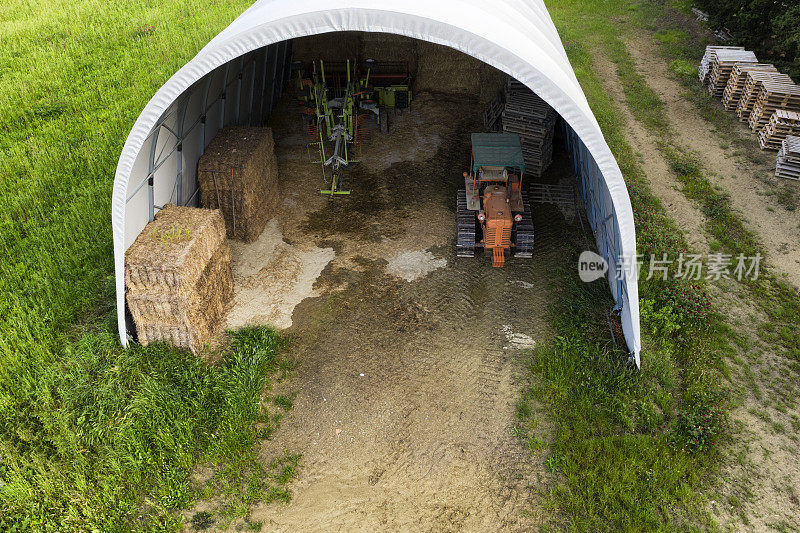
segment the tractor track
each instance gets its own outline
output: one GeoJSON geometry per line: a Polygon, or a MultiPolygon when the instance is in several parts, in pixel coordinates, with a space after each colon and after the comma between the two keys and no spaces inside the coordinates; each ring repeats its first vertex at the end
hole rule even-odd
{"type": "MultiPolygon", "coordinates": [[[[456,221],[454,201],[461,173],[469,162],[469,132],[480,119],[452,107],[465,105],[463,101],[422,97],[404,118],[418,138],[439,138],[439,150],[382,169],[358,168],[357,179],[347,182],[354,195],[333,205],[315,195],[307,182],[317,167],[303,163],[298,154],[302,148],[289,134],[278,150],[284,190],[294,201],[279,213],[284,238],[293,244],[311,240],[316,247],[332,247],[337,253],[315,284],[315,294],[295,307],[289,332],[292,338],[291,356],[300,364],[291,381],[281,386],[296,394],[294,405],[272,440],[262,442],[260,453],[266,463],[287,450],[303,456],[291,504],[255,505],[247,518],[267,531],[530,531],[544,522],[537,509],[549,483],[542,454],[531,454],[512,430],[529,353],[510,345],[507,330],[543,340],[552,333],[545,317],[550,292],[543,270],[564,260],[561,216],[553,208],[535,215],[537,242],[532,259],[509,258],[504,269],[492,269],[490,257],[456,258],[456,221]],[[448,264],[410,282],[387,274],[387,258],[411,250],[426,250],[448,264]],[[468,117],[455,123],[440,118],[460,114],[468,117]],[[398,193],[398,179],[406,180],[406,190],[398,193]]],[[[400,119],[391,135],[408,138],[400,119]]],[[[365,158],[381,138],[365,142],[365,158]]],[[[546,422],[539,438],[549,439],[546,422]]],[[[245,525],[241,519],[230,525],[232,530],[245,525]]]]}

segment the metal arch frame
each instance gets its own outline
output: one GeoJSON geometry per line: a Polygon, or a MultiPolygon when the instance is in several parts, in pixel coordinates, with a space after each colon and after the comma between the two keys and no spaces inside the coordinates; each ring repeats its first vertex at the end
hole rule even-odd
{"type": "Polygon", "coordinates": [[[180,205],[182,200],[183,178],[183,155],[182,144],[184,136],[184,127],[187,109],[189,102],[189,97],[184,99],[182,108],[179,115],[178,130],[178,155],[176,179],[177,196],[176,201],[180,205]]]}
{"type": "MultiPolygon", "coordinates": [[[[201,127],[200,154],[204,153],[206,146],[205,118],[210,110],[219,102],[222,106],[220,116],[220,129],[225,125],[225,106],[229,87],[235,82],[229,82],[230,63],[226,63],[224,72],[222,90],[218,96],[209,103],[208,98],[214,72],[207,74],[204,84],[197,83],[186,92],[181,103],[162,117],[144,141],[151,143],[148,162],[148,173],[127,198],[126,203],[131,201],[141,190],[144,186],[148,186],[148,209],[150,222],[154,219],[156,208],[154,196],[154,181],[156,172],[177,152],[178,156],[174,190],[177,190],[177,202],[182,205],[188,205],[197,194],[197,190],[183,204],[183,143],[188,135],[199,125],[201,127]],[[203,101],[200,115],[187,129],[186,118],[189,102],[201,85],[203,85],[203,101]],[[162,157],[156,157],[161,129],[165,129],[176,139],[168,153],[162,157]],[[177,132],[166,124],[177,113],[177,132]]],[[[254,79],[256,62],[255,53],[242,55],[237,80],[237,93],[236,120],[237,126],[240,117],[241,101],[241,87],[245,68],[252,64],[254,79]],[[246,59],[247,55],[251,55],[251,59],[246,59]]],[[[274,48],[276,63],[273,69],[277,73],[278,45],[262,47],[267,58],[269,53],[269,48],[274,48]]],[[[276,77],[272,78],[269,114],[271,114],[276,77]]],[[[253,91],[251,89],[251,101],[249,105],[252,110],[253,91]]],[[[285,66],[280,71],[285,71],[285,66]]]]}
{"type": "Polygon", "coordinates": [[[264,52],[263,69],[262,73],[261,88],[261,96],[259,106],[259,118],[263,123],[264,113],[264,97],[266,93],[267,73],[267,69],[269,58],[270,50],[274,46],[266,46],[264,52]]]}
{"type": "Polygon", "coordinates": [[[225,68],[223,78],[222,91],[220,95],[221,106],[220,121],[219,127],[221,130],[224,126],[225,114],[226,111],[227,99],[228,79],[230,67],[231,62],[225,63],[225,68]]]}
{"type": "Polygon", "coordinates": [[[279,47],[274,45],[274,58],[272,66],[272,71],[270,88],[269,95],[269,103],[270,113],[271,113],[275,103],[275,94],[276,76],[278,63],[279,47]]]}
{"type": "Polygon", "coordinates": [[[256,71],[257,51],[252,52],[252,58],[249,62],[252,66],[252,74],[250,82],[249,96],[248,113],[248,125],[253,127],[253,111],[254,95],[256,75],[256,71]]]}

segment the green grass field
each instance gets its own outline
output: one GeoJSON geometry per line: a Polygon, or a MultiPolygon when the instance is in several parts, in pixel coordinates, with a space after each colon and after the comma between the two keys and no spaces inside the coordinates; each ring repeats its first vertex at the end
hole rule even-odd
{"type": "MultiPolygon", "coordinates": [[[[198,463],[222,464],[226,482],[214,489],[232,495],[231,510],[258,499],[281,499],[298,459],[289,455],[276,474],[253,459],[253,443],[273,426],[275,414],[258,409],[263,389],[290,366],[281,357],[281,340],[266,328],[238,332],[225,365],[209,369],[184,353],[164,347],[120,350],[113,328],[110,198],[116,160],[131,125],[152,93],[249,4],[245,1],[131,2],[7,0],[0,10],[0,382],[0,529],[11,531],[174,530],[181,526],[177,513],[195,499],[187,473],[198,463]]],[[[644,371],[637,375],[619,363],[619,354],[597,346],[604,325],[597,324],[587,336],[582,308],[598,298],[596,286],[572,287],[552,311],[560,339],[538,351],[532,370],[535,385],[521,394],[520,417],[532,429],[537,416],[551,417],[558,429],[547,465],[559,474],[552,492],[552,526],[586,531],[707,528],[702,488],[713,481],[719,459],[715,447],[725,432],[725,392],[719,385],[728,346],[721,317],[707,311],[704,287],[643,283],[644,371]],[[526,406],[536,399],[548,408],[535,414],[526,406]]],[[[592,50],[599,47],[614,60],[630,90],[629,97],[653,127],[666,127],[669,118],[629,64],[619,31],[644,16],[632,0],[554,0],[547,2],[583,88],[628,181],[636,214],[640,253],[681,251],[687,245],[660,203],[649,191],[646,174],[625,137],[618,112],[593,68],[592,50]]]]}

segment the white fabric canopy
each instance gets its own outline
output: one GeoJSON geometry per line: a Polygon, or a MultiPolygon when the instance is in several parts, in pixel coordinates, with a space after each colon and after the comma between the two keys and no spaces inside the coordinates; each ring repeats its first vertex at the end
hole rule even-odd
{"type": "Polygon", "coordinates": [[[197,160],[218,128],[255,113],[253,96],[254,86],[271,101],[274,91],[267,86],[267,79],[284,80],[270,75],[284,69],[287,47],[283,42],[300,37],[335,31],[357,31],[394,33],[455,48],[503,71],[528,86],[559,113],[568,125],[567,133],[587,210],[600,250],[610,265],[608,278],[630,350],[639,365],[640,337],[637,281],[634,272],[627,272],[620,281],[616,279],[620,256],[629,261],[636,256],[635,231],[631,205],[624,180],[571,67],[552,20],[542,0],[382,0],[259,0],[209,43],[155,94],[134,124],[120,156],[114,183],[112,209],[119,330],[123,344],[128,341],[124,310],[124,254],[158,208],[169,201],[191,202],[182,191],[194,192],[194,174],[197,160]],[[241,93],[249,90],[249,105],[241,93]]]}

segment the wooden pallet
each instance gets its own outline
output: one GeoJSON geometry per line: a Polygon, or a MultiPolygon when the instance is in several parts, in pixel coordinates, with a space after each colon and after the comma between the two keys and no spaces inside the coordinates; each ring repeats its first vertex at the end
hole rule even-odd
{"type": "Polygon", "coordinates": [[[501,131],[502,127],[502,123],[501,120],[504,107],[503,95],[501,91],[489,104],[483,114],[484,124],[487,131],[494,132],[501,131]]]}
{"type": "Polygon", "coordinates": [[[505,98],[505,103],[502,113],[502,129],[506,132],[517,133],[520,138],[527,173],[539,177],[552,162],[553,142],[555,125],[558,115],[548,104],[522,84],[510,77],[506,85],[505,98]]]}
{"type": "Polygon", "coordinates": [[[800,136],[790,136],[783,140],[782,145],[777,157],[776,168],[776,176],[780,178],[796,180],[800,180],[800,136]]]}
{"type": "Polygon", "coordinates": [[[780,109],[792,111],[800,111],[800,86],[793,84],[787,84],[779,82],[767,81],[763,81],[762,85],[752,111],[748,119],[748,123],[751,129],[755,132],[759,132],[769,121],[772,115],[775,111],[780,109]]]}
{"type": "Polygon", "coordinates": [[[732,46],[707,46],[704,55],[698,68],[698,73],[700,81],[704,84],[708,81],[708,77],[711,66],[712,57],[718,50],[737,50],[744,51],[744,47],[732,46]]]}
{"type": "Polygon", "coordinates": [[[506,96],[510,95],[514,95],[523,94],[521,95],[533,94],[531,90],[525,85],[512,77],[508,77],[507,79],[505,91],[506,96]]]}
{"type": "Polygon", "coordinates": [[[750,63],[740,63],[733,66],[729,80],[722,97],[722,104],[726,110],[735,110],[742,95],[747,77],[747,72],[778,72],[776,67],[772,64],[750,63]]]}
{"type": "Polygon", "coordinates": [[[720,97],[722,96],[728,83],[732,71],[735,65],[743,63],[753,64],[757,64],[758,60],[753,52],[744,50],[718,50],[713,52],[710,71],[708,78],[708,90],[713,96],[720,97]]]}
{"type": "Polygon", "coordinates": [[[784,139],[791,136],[800,136],[800,113],[781,109],[774,112],[766,126],[759,133],[759,142],[762,150],[768,149],[773,150],[780,150],[784,139]]]}
{"type": "Polygon", "coordinates": [[[736,111],[740,121],[744,122],[748,121],[749,117],[764,81],[776,81],[789,84],[793,83],[789,76],[778,72],[751,71],[747,73],[742,95],[737,106],[736,111]]]}

